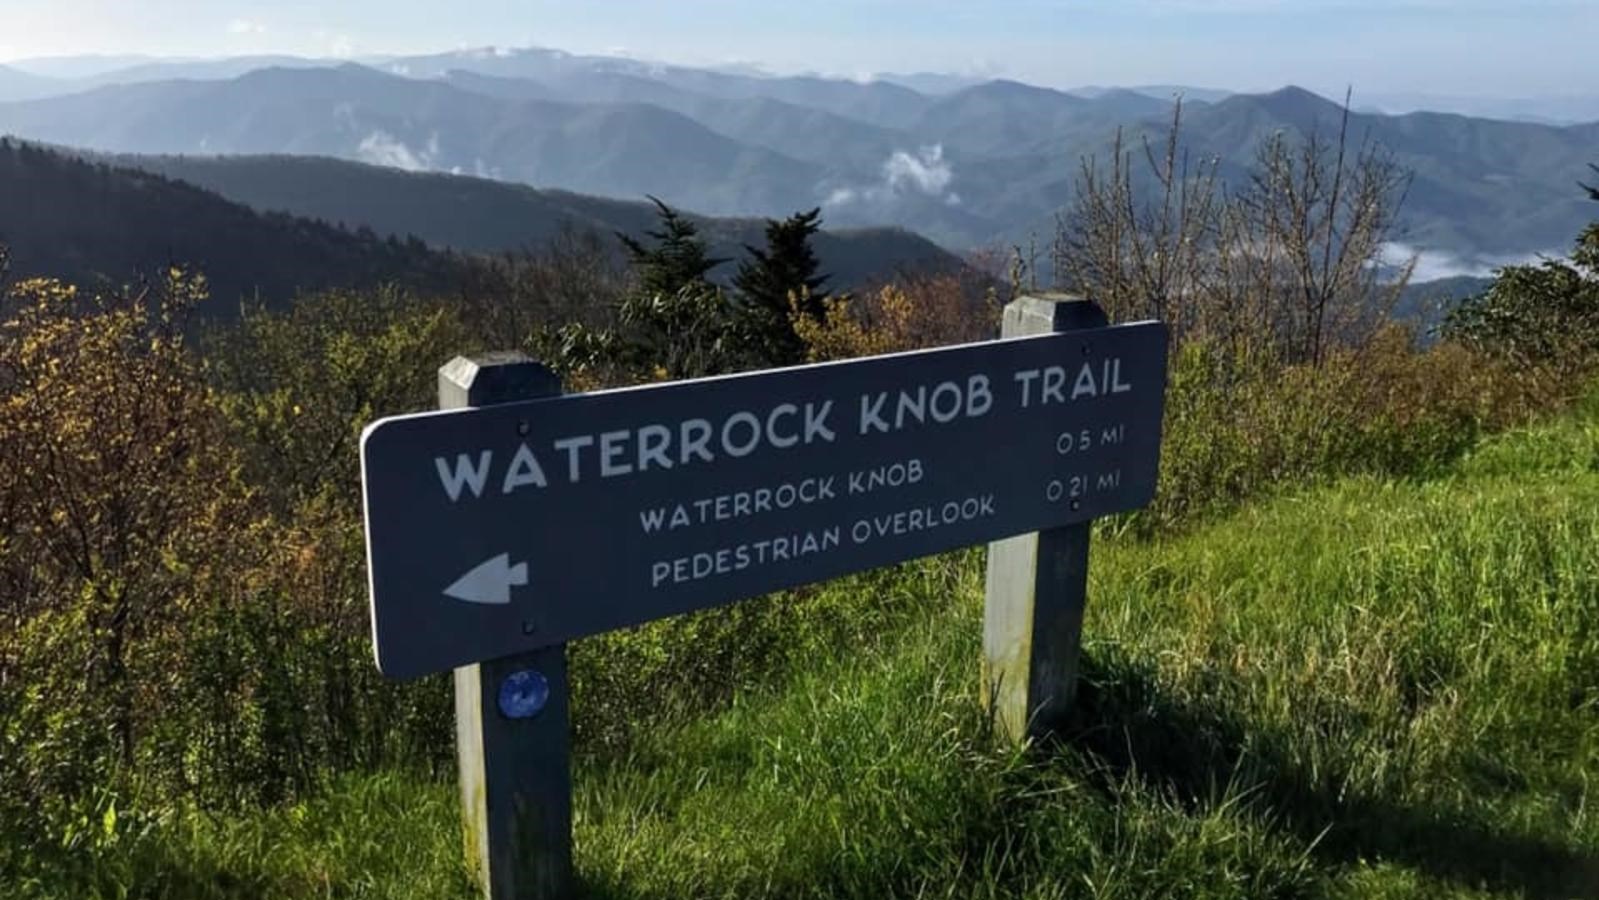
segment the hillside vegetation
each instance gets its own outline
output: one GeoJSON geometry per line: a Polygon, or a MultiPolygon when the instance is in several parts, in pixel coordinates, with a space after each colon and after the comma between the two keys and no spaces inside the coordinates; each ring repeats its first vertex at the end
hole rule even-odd
{"type": "MultiPolygon", "coordinates": [[[[750,681],[718,711],[664,715],[622,752],[585,752],[576,770],[578,871],[593,897],[1586,897],[1599,889],[1599,828],[1589,794],[1599,749],[1599,396],[1563,420],[1487,440],[1435,477],[1413,483],[1361,478],[1259,504],[1193,532],[1148,543],[1100,535],[1092,565],[1084,686],[1073,728],[1057,745],[1016,754],[995,742],[978,703],[981,554],[963,553],[833,584],[805,602],[869,616],[849,640],[803,630],[784,636],[806,659],[783,677],[750,681]]],[[[188,812],[153,817],[107,812],[84,822],[96,858],[23,878],[23,896],[298,896],[471,897],[461,860],[453,783],[398,771],[343,779],[275,811],[214,819],[188,812]]]]}

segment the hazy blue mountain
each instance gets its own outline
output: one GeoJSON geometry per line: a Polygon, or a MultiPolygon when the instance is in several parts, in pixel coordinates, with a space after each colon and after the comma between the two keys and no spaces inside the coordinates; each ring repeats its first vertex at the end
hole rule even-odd
{"type": "MultiPolygon", "coordinates": [[[[1599,124],[1561,127],[1433,113],[1415,113],[1402,116],[1352,114],[1349,131],[1354,140],[1371,139],[1393,153],[1396,162],[1415,173],[1405,203],[1406,243],[1474,256],[1481,252],[1514,253],[1562,248],[1592,216],[1591,204],[1576,188],[1575,181],[1586,173],[1586,164],[1599,155],[1599,124]]],[[[1269,94],[1234,97],[1186,117],[1186,129],[1196,152],[1213,153],[1240,166],[1250,159],[1246,149],[1266,135],[1283,128],[1334,136],[1342,113],[1338,105],[1305,90],[1289,88],[1269,94]]]]}
{"type": "Polygon", "coordinates": [[[126,69],[158,61],[155,57],[137,54],[86,54],[78,55],[27,58],[7,63],[13,68],[32,74],[48,78],[64,80],[82,79],[120,69],[126,69]]]}
{"type": "Polygon", "coordinates": [[[647,77],[621,72],[599,72],[576,74],[550,74],[541,79],[524,76],[491,75],[465,69],[454,69],[434,77],[461,89],[484,95],[513,100],[542,100],[581,103],[646,103],[681,112],[685,108],[710,98],[679,89],[647,77]]]}
{"type": "Polygon", "coordinates": [[[1167,120],[1173,102],[1129,91],[1105,91],[1091,98],[1000,79],[954,92],[928,107],[910,128],[922,142],[938,142],[950,151],[985,157],[1005,157],[1036,153],[1057,153],[1062,149],[1090,145],[1113,133],[1118,125],[1150,119],[1167,120]]]}
{"type": "Polygon", "coordinates": [[[874,125],[895,128],[907,127],[933,102],[932,98],[899,85],[878,81],[864,83],[810,76],[755,78],[689,69],[668,69],[655,76],[675,86],[709,95],[730,98],[766,97],[795,105],[810,107],[874,125]]]}
{"type": "Polygon", "coordinates": [[[1107,89],[1090,98],[1096,113],[1113,119],[1128,120],[1158,116],[1169,116],[1177,97],[1182,97],[1184,107],[1191,110],[1210,104],[1215,101],[1194,98],[1175,92],[1160,94],[1131,89],[1107,89]]]}
{"type": "MultiPolygon", "coordinates": [[[[1172,88],[1051,90],[1009,81],[989,81],[933,97],[896,84],[704,70],[534,49],[465,51],[382,61],[388,72],[357,66],[257,70],[232,79],[146,82],[0,106],[0,130],[63,144],[138,153],[266,153],[323,155],[411,169],[461,173],[631,200],[651,192],[678,206],[714,215],[783,215],[821,203],[832,225],[906,225],[948,246],[1021,243],[1053,233],[1055,214],[1070,201],[1084,156],[1105,160],[1119,128],[1133,151],[1147,138],[1160,140],[1170,119],[1172,88]]],[[[1381,142],[1415,173],[1398,239],[1428,250],[1474,259],[1562,247],[1591,214],[1573,185],[1599,153],[1599,124],[1561,127],[1426,113],[1392,116],[1356,113],[1351,134],[1381,142]]],[[[1186,89],[1185,138],[1191,157],[1219,159],[1223,177],[1236,184],[1260,141],[1278,132],[1334,132],[1342,109],[1309,91],[1290,88],[1268,94],[1228,96],[1186,89]]]]}
{"type": "MultiPolygon", "coordinates": [[[[637,237],[658,225],[655,206],[646,202],[614,200],[559,191],[539,191],[524,185],[437,173],[417,173],[320,157],[280,156],[193,157],[120,155],[108,158],[115,166],[148,171],[193,184],[260,211],[281,212],[351,227],[368,226],[380,235],[415,236],[436,246],[471,252],[497,252],[539,246],[569,227],[611,234],[618,231],[637,237]]],[[[833,273],[833,285],[843,288],[884,279],[900,270],[950,269],[960,261],[925,238],[900,228],[823,230],[814,242],[824,270],[833,273]]],[[[690,213],[718,256],[741,258],[743,244],[763,245],[763,220],[703,217],[690,213]]]]}
{"type": "Polygon", "coordinates": [[[208,81],[232,79],[259,70],[273,68],[328,68],[343,64],[341,60],[308,58],[289,55],[260,55],[209,59],[159,59],[99,73],[79,80],[84,88],[110,85],[173,80],[203,80],[208,81]]]}
{"type": "Polygon", "coordinates": [[[915,144],[911,135],[812,108],[763,97],[732,99],[703,95],[630,73],[602,72],[563,76],[544,81],[490,76],[454,69],[442,78],[451,85],[480,94],[516,100],[538,99],[577,103],[647,103],[684,115],[727,137],[829,168],[879,166],[893,151],[915,144]]]}
{"type": "Polygon", "coordinates": [[[39,76],[13,67],[0,65],[0,101],[23,100],[49,96],[58,91],[58,84],[55,79],[39,76]]]}
{"type": "Polygon", "coordinates": [[[1393,115],[1424,111],[1452,113],[1476,117],[1559,125],[1599,122],[1599,93],[1589,93],[1528,97],[1483,97],[1415,92],[1358,92],[1354,98],[1356,105],[1381,113],[1393,115]]]}
{"type": "Polygon", "coordinates": [[[726,99],[766,98],[815,109],[874,125],[904,127],[933,100],[901,85],[880,81],[862,83],[814,76],[769,76],[650,63],[619,57],[584,56],[540,48],[510,50],[487,48],[390,60],[382,67],[387,71],[412,77],[441,77],[455,70],[505,78],[523,78],[552,85],[601,73],[635,76],[693,94],[726,99]]]}
{"type": "Polygon", "coordinates": [[[914,145],[912,136],[899,130],[876,126],[830,112],[765,97],[739,99],[708,98],[684,105],[678,111],[704,124],[712,130],[747,144],[765,148],[833,170],[858,170],[881,166],[894,152],[914,145]]]}
{"type": "Polygon", "coordinates": [[[655,66],[627,58],[583,55],[547,48],[504,48],[484,47],[429,54],[392,57],[377,66],[385,71],[412,78],[436,78],[458,71],[503,78],[555,81],[583,74],[610,72],[648,76],[655,66]]]}
{"type": "Polygon", "coordinates": [[[940,96],[980,84],[988,79],[978,76],[931,72],[903,73],[880,73],[873,76],[874,80],[895,84],[929,96],[940,96]]]}
{"type": "Polygon", "coordinates": [[[1432,336],[1450,310],[1457,306],[1461,300],[1483,293],[1492,286],[1492,279],[1472,276],[1455,276],[1446,278],[1411,284],[1406,287],[1393,311],[1395,318],[1413,323],[1427,337],[1432,336]]]}
{"type": "Polygon", "coordinates": [[[55,97],[84,92],[101,87],[173,80],[214,81],[230,79],[266,68],[326,68],[341,65],[342,61],[283,55],[260,55],[209,59],[161,58],[131,55],[107,56],[87,55],[26,60],[10,65],[13,72],[30,78],[29,90],[6,92],[7,75],[0,73],[0,101],[55,97]]]}
{"type": "Polygon", "coordinates": [[[910,128],[923,140],[940,142],[948,149],[983,155],[1006,155],[1033,149],[1040,140],[1073,130],[1091,105],[1090,101],[1053,90],[1000,79],[967,88],[940,99],[924,110],[910,128]]]}
{"type": "Polygon", "coordinates": [[[117,151],[144,152],[217,152],[271,149],[284,152],[356,153],[363,138],[384,127],[427,118],[463,125],[488,117],[497,106],[494,101],[456,92],[446,86],[393,78],[353,66],[336,69],[300,70],[266,69],[227,81],[172,81],[113,86],[41,101],[0,105],[0,129],[46,141],[117,151]]]}
{"type": "Polygon", "coordinates": [[[308,59],[303,56],[290,56],[275,53],[275,56],[231,56],[225,59],[162,59],[126,69],[114,69],[87,79],[91,86],[124,85],[141,82],[172,82],[176,80],[194,80],[198,82],[219,82],[263,69],[326,69],[342,65],[335,59],[308,59]]]}
{"type": "Polygon", "coordinates": [[[678,113],[645,104],[569,104],[545,101],[514,101],[461,90],[443,82],[405,79],[350,64],[334,69],[266,69],[225,81],[155,82],[106,88],[47,100],[0,105],[0,131],[48,142],[116,152],[157,153],[281,153],[326,155],[411,168],[470,173],[584,192],[626,197],[655,193],[676,204],[720,214],[760,214],[811,206],[823,171],[812,164],[728,138],[678,113]]]}
{"type": "Polygon", "coordinates": [[[1091,99],[1098,99],[1109,93],[1128,92],[1167,102],[1180,95],[1186,103],[1216,103],[1240,92],[1181,85],[1148,85],[1125,87],[1091,85],[1069,89],[1067,93],[1091,99]]]}
{"type": "MultiPolygon", "coordinates": [[[[1356,113],[1350,117],[1350,136],[1355,143],[1369,139],[1390,150],[1398,164],[1413,172],[1396,239],[1410,245],[1468,259],[1561,249],[1593,215],[1591,205],[1575,187],[1599,151],[1599,125],[1557,127],[1426,113],[1394,117],[1356,113]]],[[[956,164],[962,197],[971,213],[1006,222],[1008,243],[1053,233],[1054,213],[1071,199],[1082,155],[1095,155],[1103,165],[1109,157],[1109,134],[1097,140],[1074,144],[1063,152],[1025,154],[976,166],[956,164]]],[[[1241,184],[1258,144],[1275,133],[1319,133],[1330,140],[1336,136],[1342,111],[1339,104],[1292,86],[1269,94],[1232,96],[1218,103],[1187,108],[1184,118],[1184,143],[1193,159],[1217,158],[1223,178],[1241,184]]],[[[1127,141],[1136,148],[1144,138],[1163,139],[1165,115],[1125,123],[1127,141]]]]}

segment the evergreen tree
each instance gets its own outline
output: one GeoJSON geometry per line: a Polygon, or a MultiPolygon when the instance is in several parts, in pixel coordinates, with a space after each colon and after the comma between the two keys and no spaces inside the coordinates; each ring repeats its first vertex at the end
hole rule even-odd
{"type": "Polygon", "coordinates": [[[661,230],[647,231],[646,235],[655,240],[655,247],[646,247],[639,241],[623,233],[617,233],[640,277],[640,287],[646,295],[675,296],[688,287],[707,285],[709,271],[728,260],[710,257],[695,225],[653,195],[648,197],[658,208],[661,230]]]}
{"type": "MultiPolygon", "coordinates": [[[[1578,235],[1568,259],[1544,259],[1536,264],[1512,265],[1500,268],[1487,292],[1462,301],[1444,320],[1442,335],[1527,364],[1558,363],[1580,367],[1599,360],[1599,221],[1593,221],[1578,235]]],[[[1583,184],[1583,189],[1595,200],[1599,200],[1599,189],[1583,184]]]]}
{"type": "Polygon", "coordinates": [[[828,293],[823,287],[829,276],[818,273],[819,264],[810,242],[820,226],[820,208],[806,212],[798,212],[782,221],[768,220],[765,228],[766,250],[744,245],[750,258],[741,263],[733,283],[742,299],[744,312],[749,322],[750,337],[757,345],[757,350],[770,364],[783,365],[804,361],[804,345],[791,324],[790,295],[799,298],[801,312],[817,322],[822,320],[828,293]]]}
{"type": "Polygon", "coordinates": [[[619,304],[615,329],[598,336],[595,346],[635,374],[676,379],[721,374],[747,367],[752,360],[745,347],[736,310],[719,287],[708,280],[709,271],[728,260],[710,257],[695,225],[652,195],[648,198],[657,206],[661,227],[645,234],[655,241],[652,247],[618,232],[640,281],[638,287],[619,304]]]}

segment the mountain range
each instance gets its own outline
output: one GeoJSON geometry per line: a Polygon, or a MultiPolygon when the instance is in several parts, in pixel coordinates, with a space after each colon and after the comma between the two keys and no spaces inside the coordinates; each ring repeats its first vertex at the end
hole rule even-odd
{"type": "MultiPolygon", "coordinates": [[[[1133,141],[1161,135],[1172,115],[1171,88],[1087,88],[1069,92],[1001,80],[901,75],[865,82],[817,77],[773,77],[534,49],[465,51],[343,64],[278,57],[152,62],[65,79],[0,69],[0,97],[33,97],[0,103],[0,132],[95,151],[184,157],[246,154],[321,156],[418,171],[453,173],[632,201],[651,193],[678,207],[713,216],[778,216],[819,205],[833,226],[898,225],[956,249],[1049,240],[1057,213],[1073,196],[1080,158],[1105,157],[1119,128],[1133,141]]],[[[1357,111],[1350,119],[1354,136],[1379,142],[1414,174],[1396,240],[1463,263],[1561,249],[1592,214],[1575,185],[1599,153],[1599,124],[1554,125],[1422,112],[1396,115],[1357,111]]],[[[1336,129],[1342,107],[1306,90],[1288,88],[1258,95],[1193,90],[1184,97],[1183,137],[1194,158],[1216,158],[1224,179],[1242,180],[1258,142],[1270,133],[1336,129]]],[[[244,168],[235,169],[223,193],[254,206],[273,200],[245,183],[244,168]]]]}

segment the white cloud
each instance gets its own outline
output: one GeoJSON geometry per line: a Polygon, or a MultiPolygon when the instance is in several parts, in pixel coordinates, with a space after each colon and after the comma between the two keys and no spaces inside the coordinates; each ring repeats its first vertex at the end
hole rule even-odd
{"type": "Polygon", "coordinates": [[[312,31],[311,35],[314,42],[321,46],[323,53],[327,56],[337,58],[347,58],[353,56],[355,52],[355,43],[346,35],[332,32],[320,28],[312,31]]]}
{"type": "Polygon", "coordinates": [[[260,35],[266,33],[267,28],[262,22],[243,18],[237,18],[230,21],[226,26],[228,33],[235,35],[260,35]]]}
{"type": "Polygon", "coordinates": [[[895,151],[883,165],[884,181],[891,190],[899,191],[909,186],[922,193],[934,196],[940,195],[953,179],[952,167],[944,160],[942,145],[933,145],[922,148],[916,156],[904,151],[895,151]]]}
{"type": "Polygon", "coordinates": [[[1411,279],[1414,284],[1460,276],[1491,277],[1500,267],[1533,263],[1546,256],[1560,256],[1559,251],[1480,255],[1465,257],[1446,252],[1416,247],[1398,242],[1391,242],[1383,246],[1381,260],[1385,266],[1401,267],[1414,258],[1415,266],[1411,279]]]}
{"type": "Polygon", "coordinates": [[[941,143],[923,147],[914,153],[903,150],[895,150],[880,167],[881,181],[867,186],[846,186],[834,188],[829,192],[824,205],[837,207],[857,203],[880,204],[901,196],[913,193],[941,199],[951,206],[960,205],[960,195],[948,190],[955,177],[952,165],[945,159],[941,143]]]}
{"type": "Polygon", "coordinates": [[[357,147],[357,157],[364,162],[411,171],[426,171],[434,168],[439,154],[438,134],[432,134],[426,147],[418,151],[412,149],[402,141],[382,130],[376,130],[366,136],[357,147]]]}

